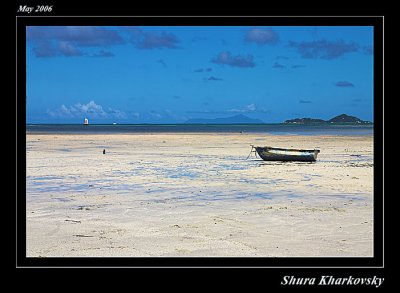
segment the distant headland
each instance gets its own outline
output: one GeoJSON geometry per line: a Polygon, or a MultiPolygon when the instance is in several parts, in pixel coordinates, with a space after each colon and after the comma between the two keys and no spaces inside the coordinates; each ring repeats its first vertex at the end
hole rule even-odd
{"type": "Polygon", "coordinates": [[[350,116],[345,114],[341,114],[341,115],[336,116],[328,120],[309,118],[297,118],[284,121],[283,123],[288,124],[310,124],[329,123],[339,123],[360,124],[371,124],[373,123],[369,121],[365,121],[353,116],[350,116]]]}

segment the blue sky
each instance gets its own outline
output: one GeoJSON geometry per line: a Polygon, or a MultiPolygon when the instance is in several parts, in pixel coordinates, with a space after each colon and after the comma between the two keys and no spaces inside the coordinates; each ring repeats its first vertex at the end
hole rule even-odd
{"type": "Polygon", "coordinates": [[[105,27],[27,27],[27,123],[82,123],[85,116],[93,123],[182,123],[191,118],[210,118],[227,117],[242,114],[271,124],[298,117],[307,117],[328,119],[343,113],[373,122],[373,27],[305,27],[300,26],[270,27],[221,26],[105,27]]]}

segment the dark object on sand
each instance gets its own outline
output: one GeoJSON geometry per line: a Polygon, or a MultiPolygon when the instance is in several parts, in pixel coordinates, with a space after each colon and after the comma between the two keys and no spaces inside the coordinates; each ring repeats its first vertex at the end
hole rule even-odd
{"type": "Polygon", "coordinates": [[[318,153],[321,151],[317,149],[312,150],[296,149],[277,148],[271,147],[260,147],[252,145],[252,149],[250,153],[253,152],[258,154],[263,160],[268,161],[302,161],[309,162],[316,161],[318,153]],[[252,150],[255,149],[255,151],[252,150]]]}
{"type": "Polygon", "coordinates": [[[103,149],[103,154],[105,154],[105,149],[103,149]]]}

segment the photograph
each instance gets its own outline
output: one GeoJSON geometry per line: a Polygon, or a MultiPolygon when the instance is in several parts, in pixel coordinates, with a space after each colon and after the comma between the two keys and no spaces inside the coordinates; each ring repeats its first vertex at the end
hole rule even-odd
{"type": "Polygon", "coordinates": [[[385,279],[378,273],[352,275],[318,274],[318,268],[384,268],[383,111],[383,17],[239,16],[119,16],[50,15],[55,7],[44,5],[31,8],[19,5],[16,21],[17,130],[16,267],[203,267],[306,268],[314,269],[312,274],[276,270],[274,284],[281,287],[295,285],[356,285],[380,287],[385,279]],[[42,14],[32,15],[36,9],[42,10],[42,14]]]}

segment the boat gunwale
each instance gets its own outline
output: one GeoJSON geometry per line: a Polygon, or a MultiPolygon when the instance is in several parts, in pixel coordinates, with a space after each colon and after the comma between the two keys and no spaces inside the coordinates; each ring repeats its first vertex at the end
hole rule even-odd
{"type": "Polygon", "coordinates": [[[295,149],[279,148],[271,147],[267,146],[263,147],[258,146],[254,146],[255,148],[259,148],[263,149],[272,150],[289,151],[302,152],[307,152],[312,153],[316,151],[317,151],[319,154],[320,150],[316,149],[309,150],[303,149],[295,149]]]}

